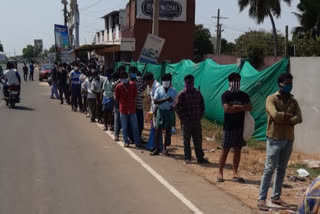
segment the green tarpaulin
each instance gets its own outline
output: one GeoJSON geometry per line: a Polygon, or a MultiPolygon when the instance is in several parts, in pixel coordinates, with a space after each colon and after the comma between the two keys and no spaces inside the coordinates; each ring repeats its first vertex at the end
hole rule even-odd
{"type": "Polygon", "coordinates": [[[265,132],[266,134],[267,117],[265,109],[265,103],[267,96],[277,91],[278,88],[277,79],[279,75],[286,72],[289,64],[289,58],[285,58],[272,66],[262,71],[258,71],[251,66],[249,62],[243,62],[239,67],[235,64],[227,65],[220,65],[210,59],[208,59],[200,63],[196,64],[189,60],[184,60],[176,64],[163,64],[159,65],[145,64],[133,62],[130,64],[120,62],[116,64],[115,69],[124,64],[128,69],[130,65],[136,66],[143,74],[146,72],[150,72],[154,74],[155,79],[161,82],[161,76],[165,73],[171,73],[173,77],[172,85],[179,91],[184,88],[184,77],[188,74],[194,75],[195,79],[195,87],[200,90],[205,100],[206,110],[205,118],[223,124],[224,114],[221,102],[221,96],[228,88],[227,76],[233,72],[236,72],[240,74],[242,78],[241,83],[241,90],[245,91],[249,96],[253,105],[253,109],[251,113],[255,120],[256,124],[256,130],[253,137],[260,141],[265,141],[266,139],[265,132]]]}

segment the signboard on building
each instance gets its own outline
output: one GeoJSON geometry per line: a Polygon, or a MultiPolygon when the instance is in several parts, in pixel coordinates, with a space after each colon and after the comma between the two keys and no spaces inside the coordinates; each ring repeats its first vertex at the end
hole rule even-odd
{"type": "Polygon", "coordinates": [[[151,34],[148,34],[148,35],[145,42],[143,47],[139,58],[139,62],[143,62],[148,63],[157,64],[160,55],[164,44],[165,43],[165,39],[155,36],[151,34]]]}
{"type": "Polygon", "coordinates": [[[67,26],[59,25],[55,25],[54,28],[55,38],[56,52],[60,57],[63,62],[70,62],[75,61],[70,53],[70,51],[71,51],[69,39],[68,27],[67,26]]]}
{"type": "Polygon", "coordinates": [[[39,39],[35,39],[34,42],[34,46],[35,50],[36,50],[41,53],[43,50],[43,40],[39,39]]]}
{"type": "MultiPolygon", "coordinates": [[[[171,21],[178,21],[185,22],[187,19],[187,0],[160,0],[160,7],[159,12],[160,20],[171,21]]],[[[137,0],[137,18],[140,19],[147,19],[151,20],[153,16],[153,0],[137,0]]]]}

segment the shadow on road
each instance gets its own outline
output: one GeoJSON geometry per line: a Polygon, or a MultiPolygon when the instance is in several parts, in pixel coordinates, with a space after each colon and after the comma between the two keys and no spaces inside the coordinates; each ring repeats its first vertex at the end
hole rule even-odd
{"type": "Polygon", "coordinates": [[[27,111],[35,111],[35,109],[27,107],[21,106],[16,106],[12,109],[14,110],[27,111]]]}

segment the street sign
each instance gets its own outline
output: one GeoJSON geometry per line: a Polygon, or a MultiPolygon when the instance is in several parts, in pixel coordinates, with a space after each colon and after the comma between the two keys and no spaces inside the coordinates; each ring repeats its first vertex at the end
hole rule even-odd
{"type": "Polygon", "coordinates": [[[148,63],[157,64],[160,55],[164,44],[165,43],[165,39],[155,36],[151,34],[148,34],[148,35],[145,42],[143,47],[139,58],[139,62],[143,62],[148,63]]]}

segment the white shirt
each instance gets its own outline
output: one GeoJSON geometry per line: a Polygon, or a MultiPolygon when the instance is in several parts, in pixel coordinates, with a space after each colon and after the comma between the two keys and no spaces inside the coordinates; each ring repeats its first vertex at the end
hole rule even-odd
{"type": "Polygon", "coordinates": [[[161,84],[155,80],[154,80],[151,90],[150,89],[148,85],[148,94],[150,95],[151,101],[151,111],[154,112],[156,108],[156,105],[154,103],[154,98],[155,92],[157,89],[157,88],[161,87],[161,84]]]}
{"type": "Polygon", "coordinates": [[[7,70],[4,72],[4,76],[6,80],[6,84],[9,86],[15,85],[19,85],[19,80],[16,73],[17,73],[16,69],[9,69],[11,70],[7,70]]]}
{"type": "Polygon", "coordinates": [[[96,98],[96,94],[94,92],[93,94],[92,87],[92,82],[89,81],[89,78],[86,78],[85,82],[83,82],[81,88],[82,86],[82,90],[87,92],[88,93],[87,98],[90,99],[94,99],[96,98]]]}
{"type": "Polygon", "coordinates": [[[94,78],[91,84],[92,90],[96,92],[96,93],[100,93],[102,91],[102,87],[104,80],[105,79],[101,76],[99,76],[99,81],[94,78]]]}

